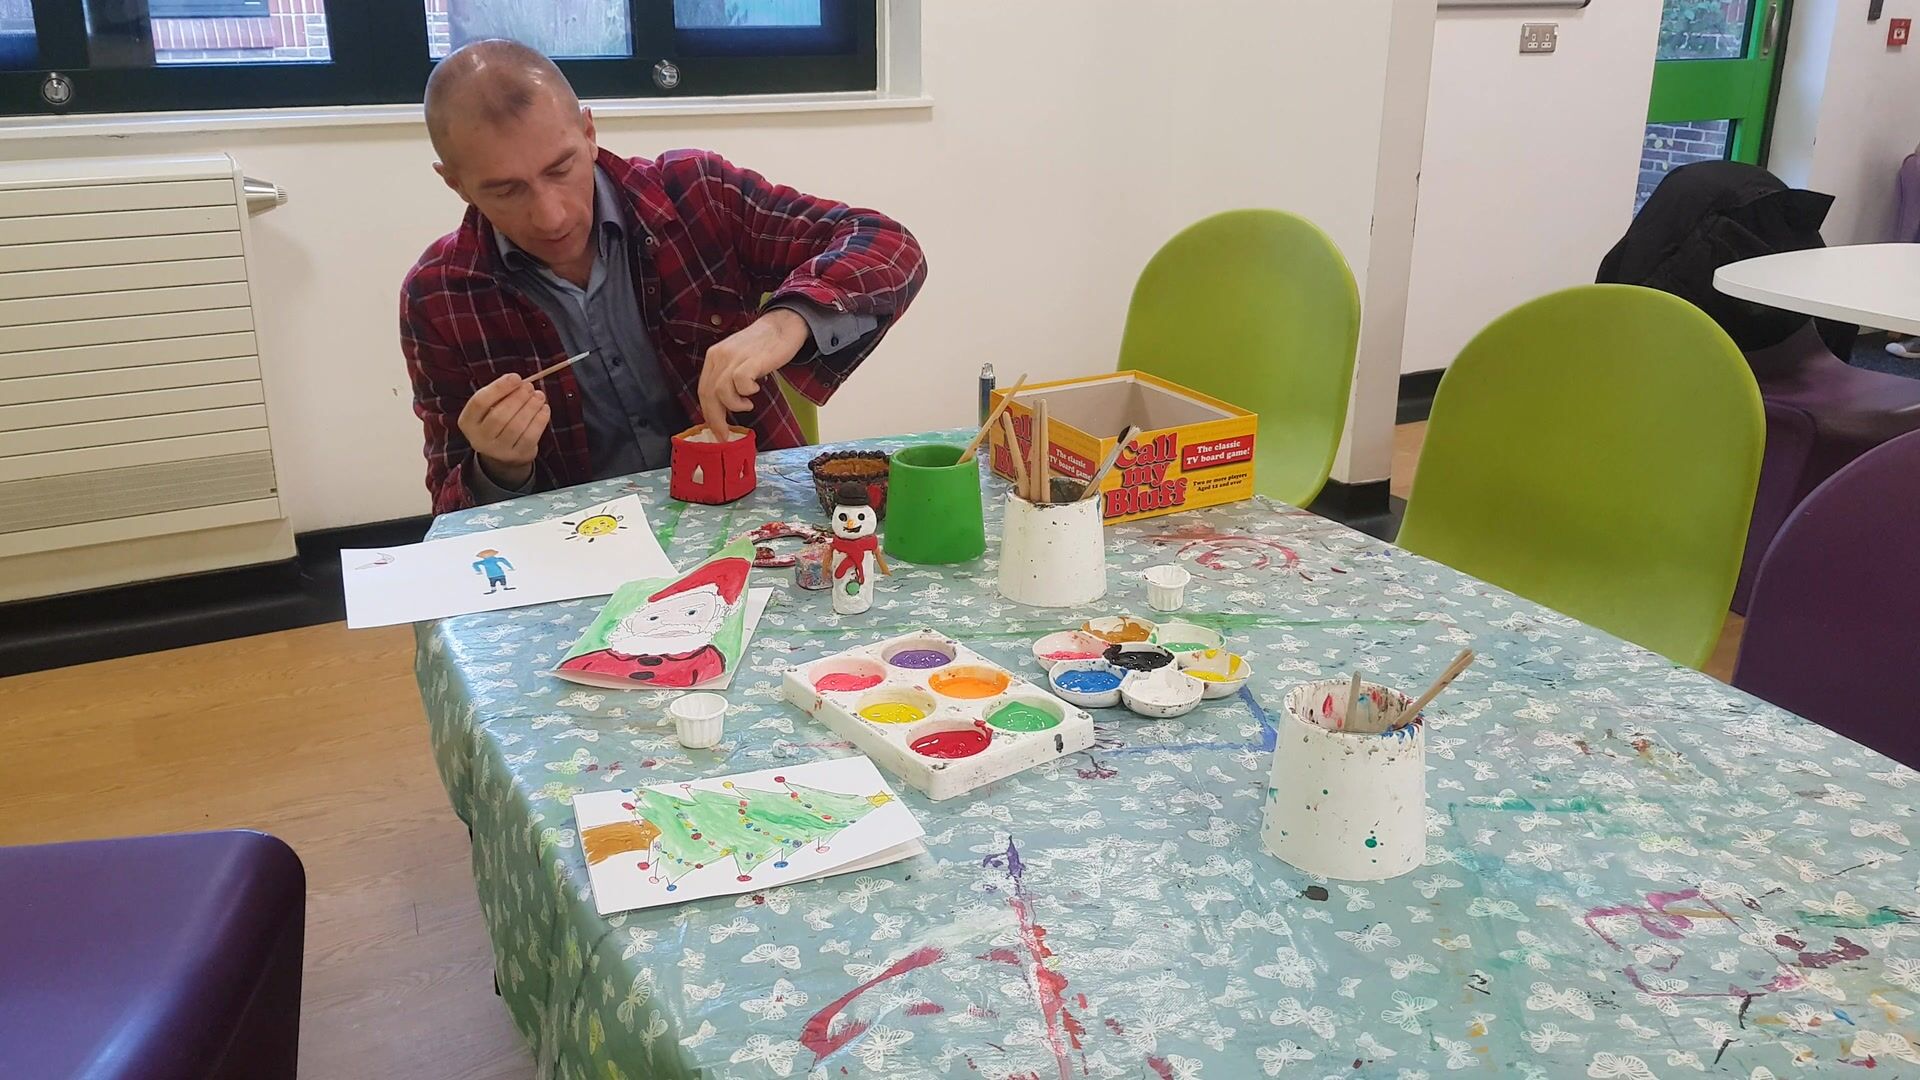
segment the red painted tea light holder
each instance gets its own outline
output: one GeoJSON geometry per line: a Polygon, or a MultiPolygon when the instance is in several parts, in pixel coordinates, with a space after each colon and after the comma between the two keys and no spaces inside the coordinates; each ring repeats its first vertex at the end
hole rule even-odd
{"type": "Polygon", "coordinates": [[[719,505],[735,501],[753,492],[757,485],[756,459],[758,442],[750,429],[736,426],[731,429],[735,437],[725,442],[716,441],[710,429],[700,424],[672,438],[669,496],[685,502],[719,505]]]}

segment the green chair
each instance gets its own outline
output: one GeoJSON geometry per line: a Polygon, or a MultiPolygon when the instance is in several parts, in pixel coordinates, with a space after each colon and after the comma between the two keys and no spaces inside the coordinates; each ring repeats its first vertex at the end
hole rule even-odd
{"type": "Polygon", "coordinates": [[[777,382],[780,390],[795,416],[797,424],[807,444],[814,445],[819,444],[818,407],[783,379],[779,378],[777,382]]]}
{"type": "Polygon", "coordinates": [[[1194,224],[1170,240],[1145,267],[1132,295],[1118,367],[1151,373],[1257,413],[1258,419],[1254,481],[1257,492],[1304,508],[1318,496],[1328,476],[1345,425],[1360,323],[1360,301],[1353,274],[1330,237],[1302,217],[1277,210],[1249,209],[1221,213],[1194,224]]]}
{"type": "Polygon", "coordinates": [[[1721,631],[1740,566],[1764,444],[1763,408],[1754,377],[1737,347],[1706,314],[1672,295],[1634,286],[1584,285],[1536,299],[1497,319],[1465,347],[1438,386],[1399,544],[1695,668],[1706,662],[1721,631]]]}

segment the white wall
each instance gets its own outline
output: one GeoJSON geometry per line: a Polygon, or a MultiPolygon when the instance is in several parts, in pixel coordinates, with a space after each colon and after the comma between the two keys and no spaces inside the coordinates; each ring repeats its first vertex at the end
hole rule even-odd
{"type": "Polygon", "coordinates": [[[1659,0],[1602,0],[1583,10],[1441,11],[1435,34],[1432,77],[1402,367],[1407,372],[1443,368],[1485,324],[1516,305],[1555,289],[1592,281],[1598,262],[1629,225],[1650,92],[1660,10],[1659,0]],[[1521,56],[1518,49],[1522,21],[1557,21],[1560,48],[1552,55],[1521,56]]]}
{"type": "Polygon", "coordinates": [[[1846,0],[1796,0],[1768,166],[1790,184],[1832,194],[1837,199],[1822,234],[1833,245],[1888,241],[1894,212],[1894,175],[1901,161],[1920,144],[1920,43],[1893,50],[1886,45],[1888,20],[1895,17],[1920,18],[1920,0],[1888,0],[1882,21],[1867,22],[1865,5],[1846,0]]]}
{"type": "MultiPolygon", "coordinates": [[[[1295,209],[1326,227],[1365,280],[1393,5],[1431,10],[1433,0],[1211,0],[1205,11],[1146,0],[937,0],[924,6],[925,78],[933,110],[604,120],[602,142],[627,155],[686,145],[710,146],[783,182],[886,210],[911,226],[930,253],[931,283],[887,343],[823,414],[827,438],[963,425],[973,420],[977,367],[990,359],[1007,380],[1025,370],[1036,380],[1111,368],[1133,278],[1158,245],[1189,221],[1216,210],[1257,205],[1295,209]]],[[[408,516],[427,511],[417,425],[396,340],[396,295],[402,275],[428,241],[456,225],[461,207],[433,176],[423,129],[414,124],[107,138],[0,139],[0,158],[227,150],[252,174],[286,186],[290,203],[254,220],[263,358],[287,508],[298,531],[408,516]]],[[[1391,410],[1390,395],[1367,406],[1391,410]]]]}

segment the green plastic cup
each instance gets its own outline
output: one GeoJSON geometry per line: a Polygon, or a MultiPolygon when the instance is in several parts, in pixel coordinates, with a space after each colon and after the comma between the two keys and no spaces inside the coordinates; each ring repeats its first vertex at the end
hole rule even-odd
{"type": "Polygon", "coordinates": [[[985,538],[978,458],[960,463],[961,446],[933,444],[910,447],[896,452],[892,458],[883,546],[887,555],[916,564],[952,564],[974,560],[985,552],[985,538]]]}

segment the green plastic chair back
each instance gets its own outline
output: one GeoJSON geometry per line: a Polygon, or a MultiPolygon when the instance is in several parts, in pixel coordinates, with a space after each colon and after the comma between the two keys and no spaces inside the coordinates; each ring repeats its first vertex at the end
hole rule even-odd
{"type": "Polygon", "coordinates": [[[1144,268],[1132,295],[1118,367],[1150,373],[1257,413],[1258,419],[1254,481],[1257,492],[1304,508],[1318,496],[1327,479],[1345,425],[1360,323],[1360,300],[1351,269],[1330,237],[1302,217],[1277,210],[1249,209],[1221,213],[1194,224],[1171,239],[1144,268]]]}
{"type": "Polygon", "coordinates": [[[819,444],[818,407],[782,378],[777,381],[780,390],[795,416],[797,424],[807,444],[814,445],[819,444]]]}
{"type": "Polygon", "coordinates": [[[1635,286],[1587,285],[1544,296],[1500,317],[1469,343],[1445,374],[1436,394],[1399,542],[1403,546],[1691,666],[1706,663],[1723,625],[1742,557],[1764,444],[1763,406],[1755,380],[1737,347],[1706,314],[1672,295],[1635,286]]]}

